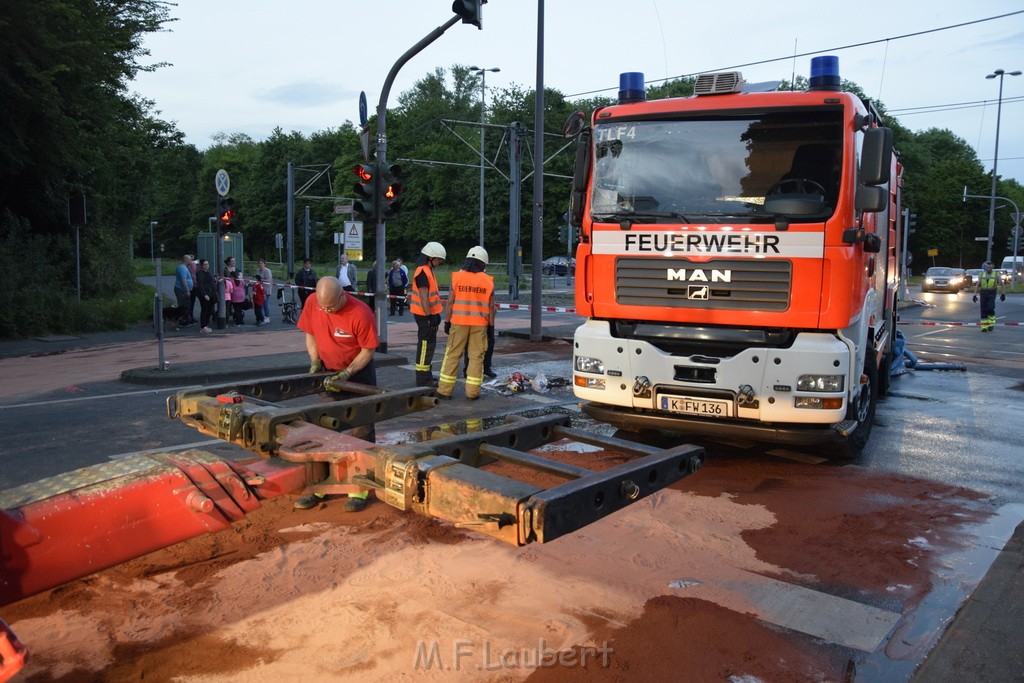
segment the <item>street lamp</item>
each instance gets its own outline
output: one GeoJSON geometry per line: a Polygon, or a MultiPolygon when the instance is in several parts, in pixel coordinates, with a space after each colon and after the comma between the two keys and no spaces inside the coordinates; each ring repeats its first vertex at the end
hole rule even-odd
{"type": "Polygon", "coordinates": [[[484,247],[485,200],[484,197],[484,180],[485,160],[484,151],[485,129],[485,84],[486,72],[499,72],[501,68],[486,68],[471,66],[470,70],[479,74],[481,78],[481,120],[480,143],[480,197],[479,220],[479,245],[484,247]]]}
{"type": "Polygon", "coordinates": [[[995,136],[995,149],[993,162],[990,206],[989,217],[989,228],[986,261],[991,261],[995,227],[995,217],[997,193],[997,170],[1002,96],[1004,75],[1019,76],[1022,71],[1005,72],[1001,69],[997,69],[994,73],[987,75],[986,79],[999,78],[999,93],[997,103],[997,116],[995,136]]]}
{"type": "Polygon", "coordinates": [[[151,262],[155,262],[154,257],[154,240],[153,227],[158,225],[158,221],[150,221],[149,225],[150,233],[151,258],[151,262]]]}

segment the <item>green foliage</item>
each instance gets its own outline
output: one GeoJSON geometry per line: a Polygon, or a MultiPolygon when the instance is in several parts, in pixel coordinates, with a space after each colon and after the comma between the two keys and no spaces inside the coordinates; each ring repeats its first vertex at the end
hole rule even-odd
{"type": "MultiPolygon", "coordinates": [[[[157,0],[39,0],[5,3],[0,23],[0,253],[9,291],[19,292],[21,303],[0,310],[0,337],[120,326],[149,317],[150,300],[137,288],[136,275],[150,271],[150,221],[158,221],[152,235],[170,257],[195,249],[197,235],[208,229],[215,204],[214,173],[228,170],[247,259],[276,256],[275,234],[286,234],[286,179],[288,162],[295,163],[297,188],[312,180],[315,167],[334,166],[296,200],[294,242],[300,259],[304,244],[300,221],[307,204],[313,221],[324,222],[323,236],[312,239],[312,255],[319,263],[335,263],[332,233],[342,231],[346,216],[332,213],[332,199],[352,197],[352,166],[363,159],[359,133],[352,123],[306,135],[275,129],[265,141],[226,131],[205,151],[184,143],[182,132],[154,115],[152,103],[129,94],[128,85],[136,73],[163,65],[141,66],[143,37],[169,24],[172,4],[157,0]],[[80,230],[82,305],[76,304],[74,231],[67,226],[67,198],[74,193],[87,196],[90,221],[80,230]]],[[[388,159],[405,169],[403,211],[387,224],[387,257],[402,256],[410,266],[426,240],[442,241],[455,264],[479,240],[480,114],[485,122],[485,243],[495,263],[504,262],[509,230],[509,130],[516,121],[527,131],[521,142],[522,178],[519,231],[524,256],[532,254],[532,205],[542,205],[543,253],[565,253],[557,232],[567,206],[574,148],[561,137],[562,124],[574,110],[593,111],[614,102],[608,96],[570,102],[553,88],[544,92],[545,131],[532,131],[536,92],[514,85],[488,84],[486,112],[481,111],[480,75],[459,64],[426,73],[413,87],[394,98],[388,113],[388,159]],[[544,198],[532,197],[537,135],[543,136],[544,198]]],[[[944,129],[913,132],[889,118],[905,169],[905,204],[919,214],[919,232],[910,239],[912,249],[938,248],[942,264],[976,263],[985,246],[973,240],[988,229],[984,201],[961,201],[962,192],[987,194],[991,182],[969,144],[944,129]]],[[[695,79],[683,78],[648,87],[650,99],[691,96],[695,79]]],[[[1014,181],[1000,181],[998,192],[1024,206],[1024,188],[1014,181]]],[[[1002,246],[1013,222],[1004,208],[997,216],[996,245],[1002,246]]],[[[366,263],[374,259],[375,225],[364,225],[366,263]]],[[[806,78],[799,76],[795,88],[806,89],[806,78]]],[[[843,86],[859,94],[856,83],[843,86]]]]}
{"type": "MultiPolygon", "coordinates": [[[[9,305],[0,307],[0,338],[14,338],[51,333],[80,333],[110,329],[122,329],[150,316],[152,288],[144,289],[131,278],[123,278],[113,268],[100,272],[83,271],[82,279],[111,280],[110,287],[96,287],[97,293],[94,297],[84,296],[79,305],[73,283],[63,282],[63,263],[55,255],[74,260],[66,238],[35,234],[26,219],[20,219],[8,211],[0,219],[0,251],[7,260],[4,267],[5,279],[9,291],[18,295],[9,305]]],[[[89,268],[103,271],[104,258],[100,254],[87,261],[89,268]]]]}

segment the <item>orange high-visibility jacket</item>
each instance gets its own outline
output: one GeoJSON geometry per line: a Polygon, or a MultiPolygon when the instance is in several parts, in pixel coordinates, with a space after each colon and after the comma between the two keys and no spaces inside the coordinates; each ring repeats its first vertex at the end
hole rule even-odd
{"type": "Polygon", "coordinates": [[[458,271],[452,274],[452,292],[453,300],[451,321],[453,325],[485,326],[489,324],[491,309],[490,303],[494,290],[494,284],[493,277],[483,272],[458,271]]]}
{"type": "Polygon", "coordinates": [[[442,305],[436,281],[432,269],[426,265],[421,265],[416,270],[413,277],[413,295],[410,302],[410,311],[415,315],[424,316],[438,314],[442,311],[442,305]],[[416,278],[422,271],[428,279],[428,301],[424,302],[420,301],[420,293],[418,288],[415,283],[416,278]]]}

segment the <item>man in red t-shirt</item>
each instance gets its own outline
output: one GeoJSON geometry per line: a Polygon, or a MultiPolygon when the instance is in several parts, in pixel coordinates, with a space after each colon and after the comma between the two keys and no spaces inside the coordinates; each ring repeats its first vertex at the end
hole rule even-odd
{"type": "MultiPolygon", "coordinates": [[[[327,391],[334,391],[332,380],[344,381],[348,380],[375,386],[376,377],[373,359],[378,343],[373,312],[369,306],[346,292],[337,278],[324,276],[318,280],[314,296],[308,298],[297,325],[305,334],[305,345],[311,361],[310,373],[317,373],[325,370],[336,371],[335,375],[324,382],[327,391]]],[[[350,495],[343,509],[347,512],[360,511],[367,505],[368,489],[350,495]]],[[[311,509],[326,497],[321,494],[309,494],[298,499],[294,506],[299,509],[311,509]]],[[[363,435],[352,429],[353,435],[372,442],[376,439],[372,425],[363,435]]]]}

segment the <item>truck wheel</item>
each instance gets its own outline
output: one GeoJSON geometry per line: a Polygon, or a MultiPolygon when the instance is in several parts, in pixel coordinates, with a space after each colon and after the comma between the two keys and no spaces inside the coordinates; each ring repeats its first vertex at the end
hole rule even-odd
{"type": "Polygon", "coordinates": [[[874,352],[869,352],[868,357],[865,362],[864,374],[867,378],[866,382],[860,385],[860,392],[851,403],[848,408],[847,419],[857,420],[858,425],[847,437],[841,437],[838,444],[841,457],[848,460],[856,459],[861,455],[869,439],[872,429],[878,397],[878,371],[874,352]]]}

